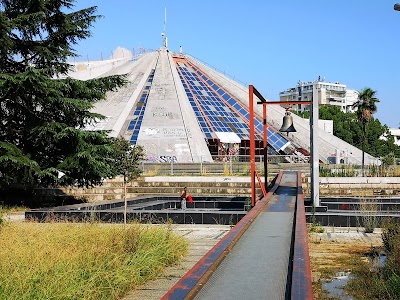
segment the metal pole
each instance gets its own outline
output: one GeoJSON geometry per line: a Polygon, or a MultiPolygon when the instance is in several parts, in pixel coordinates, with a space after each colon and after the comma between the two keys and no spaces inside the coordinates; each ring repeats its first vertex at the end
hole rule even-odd
{"type": "Polygon", "coordinates": [[[250,138],[250,158],[251,170],[250,174],[251,178],[251,204],[253,208],[255,205],[255,152],[254,121],[254,114],[253,93],[253,85],[249,85],[249,108],[250,116],[249,114],[250,138]]]}
{"type": "Polygon", "coordinates": [[[314,207],[320,206],[319,193],[319,153],[318,149],[319,145],[318,134],[319,105],[318,100],[318,95],[317,84],[313,84],[313,90],[311,110],[310,121],[310,135],[311,165],[311,198],[314,207]]]}
{"type": "Polygon", "coordinates": [[[268,191],[267,186],[268,188],[268,162],[267,143],[267,138],[268,140],[267,133],[267,108],[265,103],[263,103],[263,130],[264,136],[263,140],[264,154],[264,182],[265,190],[268,191]]]}
{"type": "Polygon", "coordinates": [[[127,200],[126,185],[126,181],[125,177],[126,179],[125,175],[123,179],[124,181],[124,224],[128,223],[127,222],[127,200]]]}

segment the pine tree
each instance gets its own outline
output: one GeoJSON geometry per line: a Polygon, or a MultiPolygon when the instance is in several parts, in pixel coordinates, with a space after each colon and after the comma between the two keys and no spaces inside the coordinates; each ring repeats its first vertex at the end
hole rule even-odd
{"type": "Polygon", "coordinates": [[[110,163],[112,157],[114,141],[103,131],[83,131],[85,126],[105,117],[89,111],[97,101],[105,98],[105,93],[116,89],[126,83],[125,76],[113,76],[85,81],[75,80],[66,76],[70,67],[66,59],[77,56],[73,48],[80,40],[90,37],[90,27],[100,16],[96,15],[97,7],[91,7],[77,11],[73,11],[75,0],[0,0],[0,179],[0,186],[12,183],[38,184],[45,186],[56,184],[76,184],[80,186],[88,186],[101,183],[103,179],[113,177],[118,173],[110,163]]]}

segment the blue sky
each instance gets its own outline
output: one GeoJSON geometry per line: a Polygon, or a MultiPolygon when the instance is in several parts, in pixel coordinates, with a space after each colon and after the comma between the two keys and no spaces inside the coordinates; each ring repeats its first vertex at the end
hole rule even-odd
{"type": "Polygon", "coordinates": [[[91,1],[77,0],[76,9],[91,6],[98,6],[98,14],[105,16],[96,22],[92,29],[93,37],[81,42],[74,48],[83,59],[94,60],[109,57],[116,47],[159,49],[162,44],[161,34],[164,21],[164,8],[167,7],[167,33],[169,50],[178,52],[181,45],[185,52],[205,62],[245,84],[252,84],[268,99],[279,100],[279,92],[295,86],[298,80],[307,81],[315,80],[319,76],[324,77],[326,81],[346,84],[348,88],[358,90],[367,87],[377,90],[377,96],[380,100],[376,116],[383,123],[391,127],[400,127],[400,13],[392,9],[397,0],[337,0],[333,1],[315,0],[288,0],[284,1],[272,0],[213,0],[192,1],[174,0],[152,0],[148,1],[124,0],[105,0],[91,1]]]}

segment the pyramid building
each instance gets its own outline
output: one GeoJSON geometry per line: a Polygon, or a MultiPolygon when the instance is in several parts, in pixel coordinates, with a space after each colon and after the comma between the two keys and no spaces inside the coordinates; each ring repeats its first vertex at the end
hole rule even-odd
{"type": "MultiPolygon", "coordinates": [[[[125,49],[120,48],[115,51],[112,59],[102,61],[75,63],[69,76],[82,80],[118,74],[127,74],[128,85],[115,92],[109,92],[106,99],[97,103],[93,111],[103,115],[107,118],[96,123],[88,130],[108,130],[113,137],[122,136],[135,145],[143,145],[146,155],[146,160],[154,162],[172,162],[183,163],[213,161],[218,160],[221,156],[232,155],[244,160],[248,159],[250,145],[249,114],[248,103],[249,99],[248,88],[224,75],[189,55],[171,52],[165,45],[157,51],[143,51],[135,55],[125,49]]],[[[267,105],[268,139],[268,153],[273,154],[290,154],[301,157],[308,153],[310,137],[308,121],[293,115],[295,127],[297,131],[286,136],[277,130],[281,125],[286,110],[278,105],[267,105]]],[[[319,129],[319,154],[322,161],[327,162],[333,157],[343,158],[345,163],[361,164],[361,151],[327,132],[319,129]]],[[[255,128],[256,154],[263,155],[263,132],[262,105],[255,105],[255,128]]],[[[374,157],[366,155],[366,163],[375,163],[374,157]]]]}

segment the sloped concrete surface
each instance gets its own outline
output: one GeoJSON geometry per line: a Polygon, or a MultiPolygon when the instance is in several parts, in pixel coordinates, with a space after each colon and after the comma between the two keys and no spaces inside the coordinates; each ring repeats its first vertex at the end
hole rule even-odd
{"type": "MultiPolygon", "coordinates": [[[[336,153],[336,149],[347,152],[348,157],[348,163],[355,164],[361,164],[361,158],[362,154],[361,150],[336,137],[320,129],[318,130],[319,142],[319,149],[320,159],[326,162],[326,158],[336,153]]],[[[248,86],[244,86],[221,73],[217,71],[191,56],[186,56],[186,58],[203,69],[209,77],[248,107],[249,103],[249,91],[248,86]]],[[[308,150],[310,149],[310,128],[308,120],[303,119],[296,115],[292,114],[295,126],[297,132],[289,134],[288,138],[298,147],[301,147],[308,150]]],[[[285,113],[285,109],[279,105],[267,105],[267,123],[271,125],[275,128],[279,129],[282,124],[282,120],[285,113]]],[[[365,164],[371,164],[376,163],[376,159],[367,153],[365,155],[365,164]]],[[[263,116],[262,105],[255,105],[254,110],[259,116],[263,116]]],[[[255,103],[258,98],[255,95],[255,103]]]]}

